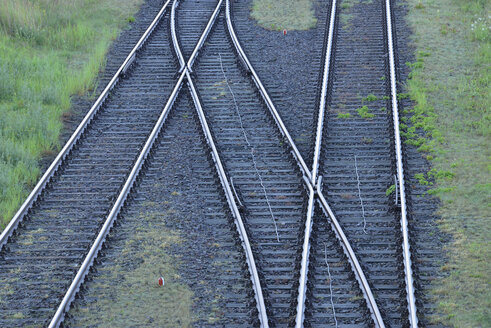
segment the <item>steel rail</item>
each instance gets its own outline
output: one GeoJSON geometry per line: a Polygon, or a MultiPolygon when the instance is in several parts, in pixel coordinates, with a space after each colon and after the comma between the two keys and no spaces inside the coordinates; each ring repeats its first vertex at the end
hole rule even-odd
{"type": "Polygon", "coordinates": [[[304,237],[302,249],[301,265],[297,301],[296,315],[295,322],[295,328],[303,328],[305,312],[305,306],[307,287],[307,278],[311,244],[310,241],[313,225],[314,201],[315,192],[313,187],[304,175],[304,179],[309,192],[309,196],[305,227],[304,237]]]}
{"type": "Polygon", "coordinates": [[[175,12],[179,2],[178,0],[174,0],[172,5],[171,14],[171,21],[170,23],[172,40],[173,42],[173,46],[179,61],[180,68],[179,72],[182,72],[186,64],[180,48],[178,42],[178,41],[175,24],[175,12]]]}
{"type": "MultiPolygon", "coordinates": [[[[216,169],[229,206],[231,210],[238,233],[245,253],[254,293],[258,315],[261,327],[265,328],[269,327],[268,317],[260,280],[254,256],[246,229],[235,199],[240,202],[238,196],[234,197],[236,194],[235,188],[231,188],[231,184],[228,179],[208,125],[200,100],[190,73],[190,68],[193,64],[208,35],[216,20],[221,8],[223,0],[220,0],[209,21],[199,41],[196,45],[187,63],[184,67],[183,73],[186,75],[188,87],[191,94],[206,141],[211,150],[211,155],[215,164],[216,169]]],[[[184,58],[180,49],[176,36],[174,44],[176,52],[180,57],[179,60],[184,62],[184,58]]],[[[175,3],[179,0],[174,0],[175,3]]]]}
{"type": "Polygon", "coordinates": [[[226,17],[229,34],[239,56],[244,64],[246,69],[250,72],[252,78],[261,95],[277,124],[281,133],[287,140],[294,156],[303,174],[307,177],[308,181],[313,185],[316,185],[312,180],[311,174],[305,162],[286,127],[283,122],[277,110],[258,76],[242,48],[235,32],[231,18],[230,7],[230,0],[226,0],[226,17]]]}
{"type": "Polygon", "coordinates": [[[331,58],[332,56],[332,52],[337,6],[337,0],[332,0],[328,35],[327,46],[324,62],[320,101],[319,105],[317,126],[312,169],[312,180],[316,182],[319,166],[319,159],[321,151],[323,128],[327,97],[331,58]]]}
{"type": "Polygon", "coordinates": [[[374,297],[365,275],[353,250],[340,224],[327,202],[321,190],[322,182],[322,176],[320,176],[316,186],[317,190],[318,201],[325,214],[328,218],[333,230],[338,238],[351,265],[356,278],[362,290],[368,306],[370,310],[372,318],[376,326],[381,328],[386,327],[384,323],[377,304],[374,297]]]}
{"type": "Polygon", "coordinates": [[[221,5],[223,1],[224,0],[219,0],[217,5],[204,31],[194,49],[189,59],[187,64],[187,68],[189,72],[193,72],[192,67],[197,56],[199,51],[203,45],[217,17],[221,9],[221,5]]]}
{"type": "Polygon", "coordinates": [[[80,138],[95,115],[99,110],[110,92],[118,82],[121,76],[124,75],[135,59],[137,51],[142,47],[161,19],[164,15],[170,1],[171,0],[167,0],[149,26],[118,69],[93,105],[64,146],[53,161],[19,209],[6,227],[0,235],[0,251],[6,243],[24,217],[27,212],[32,206],[37,199],[39,195],[60,166],[73,147],[80,138]]]}
{"type": "Polygon", "coordinates": [[[406,288],[410,326],[414,328],[418,327],[418,321],[414,287],[412,266],[409,239],[407,215],[407,209],[405,193],[404,176],[402,160],[401,138],[400,138],[398,105],[397,94],[395,66],[392,26],[391,5],[390,0],[385,1],[386,12],[387,38],[389,57],[390,80],[391,90],[391,98],[395,144],[396,161],[401,209],[401,227],[403,239],[402,246],[404,265],[406,288]]]}
{"type": "MultiPolygon", "coordinates": [[[[311,181],[317,182],[317,176],[319,165],[319,160],[321,149],[324,118],[327,96],[327,90],[329,79],[330,66],[336,15],[336,8],[337,0],[332,0],[331,9],[328,34],[327,47],[324,62],[322,83],[316,134],[315,144],[311,177],[311,181]]],[[[311,246],[310,241],[313,225],[314,205],[314,186],[308,185],[309,195],[308,210],[306,216],[304,240],[303,244],[297,300],[297,307],[295,323],[296,328],[303,328],[305,313],[305,303],[307,288],[308,270],[310,251],[311,246]]]]}
{"type": "Polygon", "coordinates": [[[59,327],[64,318],[65,312],[69,309],[70,305],[80,288],[93,263],[104,243],[108,234],[114,223],[131,190],[143,164],[147,158],[148,154],[160,132],[167,116],[178,94],[185,76],[185,72],[183,72],[178,80],[155,125],[136,161],[105,222],[78,271],[50,323],[49,328],[59,327]]]}

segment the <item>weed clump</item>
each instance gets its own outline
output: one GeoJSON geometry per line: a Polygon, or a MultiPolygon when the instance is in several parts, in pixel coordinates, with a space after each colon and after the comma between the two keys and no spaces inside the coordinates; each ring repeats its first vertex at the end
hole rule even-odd
{"type": "Polygon", "coordinates": [[[376,116],[372,113],[370,113],[370,109],[365,105],[360,108],[357,109],[357,112],[359,116],[365,119],[369,119],[374,117],[376,116]]]}
{"type": "Polygon", "coordinates": [[[351,116],[351,114],[349,113],[338,113],[337,116],[338,119],[349,119],[351,116]]]}
{"type": "Polygon", "coordinates": [[[374,94],[369,94],[367,97],[363,98],[363,101],[367,101],[369,102],[376,101],[378,100],[377,96],[373,95],[374,94]]]}
{"type": "Polygon", "coordinates": [[[395,184],[393,184],[388,188],[387,189],[385,193],[387,197],[388,196],[392,194],[393,194],[396,189],[396,188],[395,184]]]}

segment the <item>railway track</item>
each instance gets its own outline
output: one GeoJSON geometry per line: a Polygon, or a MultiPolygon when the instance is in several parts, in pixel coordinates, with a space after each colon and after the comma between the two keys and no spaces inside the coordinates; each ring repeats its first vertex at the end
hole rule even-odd
{"type": "MultiPolygon", "coordinates": [[[[69,314],[67,325],[93,322],[83,316],[108,291],[111,266],[119,266],[126,241],[141,224],[139,214],[149,198],[158,203],[166,196],[153,190],[155,176],[172,184],[172,176],[159,173],[167,154],[177,150],[174,140],[181,132],[190,137],[182,142],[191,148],[190,153],[202,159],[197,166],[204,179],[202,201],[214,204],[209,224],[226,233],[213,235],[224,245],[217,257],[223,261],[232,254],[227,270],[216,272],[216,280],[221,282],[222,304],[227,308],[216,323],[238,326],[329,326],[343,324],[389,326],[417,325],[407,229],[400,138],[398,134],[397,96],[389,1],[372,4],[367,32],[373,39],[360,65],[374,62],[378,69],[368,67],[362,81],[367,83],[367,93],[388,97],[387,113],[354,120],[352,125],[339,120],[332,109],[343,103],[343,109],[355,111],[355,97],[346,96],[346,85],[335,78],[346,56],[343,46],[348,40],[337,28],[337,1],[332,1],[326,27],[320,84],[319,105],[312,159],[304,159],[306,146],[297,147],[265,87],[254,70],[235,33],[231,5],[228,0],[200,2],[199,6],[189,0],[182,3],[167,1],[151,25],[31,195],[1,236],[0,270],[1,294],[8,302],[0,303],[0,325],[60,325],[83,283],[88,287],[69,314]],[[395,173],[401,212],[377,188],[390,185],[395,173]],[[348,174],[346,154],[353,155],[356,177],[353,185],[352,169],[348,174]],[[373,140],[370,147],[361,146],[356,134],[373,140]],[[362,226],[358,205],[346,195],[357,194],[362,208],[362,226]],[[199,133],[207,144],[190,147],[199,133]],[[178,122],[191,114],[197,121],[184,124],[178,122]],[[376,178],[366,178],[364,173],[376,167],[376,178]],[[94,261],[103,271],[89,273],[94,261]],[[111,230],[109,247],[100,252],[111,230]],[[401,216],[402,231],[392,222],[401,216]],[[118,216],[123,223],[115,229],[111,229],[118,216]],[[381,138],[384,132],[393,133],[393,139],[381,138]],[[390,86],[387,90],[381,75],[386,76],[390,86]],[[221,189],[210,182],[219,180],[221,189]],[[401,295],[408,296],[408,302],[401,301],[401,295]],[[87,273],[92,281],[84,283],[87,273]],[[208,152],[210,161],[202,158],[208,152]],[[322,189],[327,190],[328,203],[322,189]],[[239,240],[241,247],[232,241],[239,240]]],[[[189,267],[197,271],[204,266],[190,261],[189,267]]],[[[348,63],[341,67],[355,70],[357,65],[348,63]]],[[[188,183],[182,186],[190,193],[193,187],[188,183]]],[[[207,238],[199,228],[195,235],[207,238]]],[[[199,309],[208,309],[206,304],[198,304],[199,309]]],[[[207,269],[215,264],[207,262],[207,269]]]]}
{"type": "MultiPolygon", "coordinates": [[[[329,98],[330,111],[325,114],[326,122],[323,138],[318,139],[316,146],[324,145],[320,170],[324,176],[322,187],[328,190],[331,205],[358,255],[381,312],[380,320],[391,326],[417,326],[417,322],[408,235],[407,217],[401,144],[399,133],[398,104],[392,34],[390,1],[361,3],[351,9],[351,15],[364,16],[364,21],[352,19],[353,26],[339,28],[331,73],[333,77],[329,98]],[[396,185],[396,206],[393,195],[387,197],[386,190],[392,184],[396,185]],[[341,115],[350,113],[351,118],[343,119],[341,115]],[[393,224],[400,219],[401,225],[393,224]]],[[[324,267],[317,267],[313,274],[316,280],[329,279],[328,257],[320,244],[316,250],[317,264],[324,259],[326,263],[324,267]]],[[[350,299],[340,300],[344,312],[338,313],[341,322],[357,322],[356,318],[348,314],[350,299]]],[[[321,296],[323,288],[318,288],[317,293],[321,296]]],[[[313,312],[312,321],[319,315],[313,312]]]]}
{"type": "MultiPolygon", "coordinates": [[[[309,324],[322,326],[333,324],[338,325],[333,298],[332,276],[329,270],[329,255],[338,253],[329,249],[326,238],[319,244],[320,237],[316,239],[316,248],[312,250],[315,255],[311,255],[310,235],[318,228],[313,225],[313,217],[316,211],[313,199],[315,190],[319,199],[319,204],[325,214],[330,219],[333,230],[340,241],[346,256],[342,261],[336,260],[336,264],[349,264],[356,277],[375,325],[382,327],[387,323],[396,326],[409,324],[413,327],[417,326],[417,321],[408,235],[407,218],[404,189],[404,183],[397,103],[397,95],[392,30],[391,24],[392,20],[390,2],[369,3],[375,5],[371,18],[379,20],[379,35],[369,28],[366,33],[373,37],[367,44],[369,50],[376,41],[386,51],[380,53],[378,57],[374,56],[357,65],[363,66],[374,60],[382,66],[386,65],[387,70],[382,69],[377,80],[373,75],[376,71],[370,67],[367,69],[371,74],[369,82],[377,81],[386,72],[389,83],[388,94],[384,96],[389,100],[388,105],[389,121],[385,118],[385,128],[393,135],[393,139],[388,141],[393,143],[393,158],[394,165],[391,169],[391,150],[387,145],[383,148],[389,155],[385,162],[389,167],[389,174],[384,177],[397,176],[396,185],[397,201],[401,209],[399,213],[390,203],[387,210],[395,218],[400,218],[402,246],[398,243],[398,238],[386,234],[391,228],[397,237],[398,226],[388,222],[380,224],[371,241],[373,246],[368,255],[368,261],[363,256],[361,264],[356,258],[353,247],[358,247],[359,243],[350,244],[340,225],[322,194],[322,186],[329,186],[330,178],[328,183],[322,184],[316,180],[319,168],[319,160],[323,138],[323,132],[329,136],[337,133],[323,126],[325,104],[328,92],[329,76],[330,64],[335,61],[331,55],[336,23],[336,1],[332,1],[331,8],[329,31],[326,35],[326,54],[320,101],[320,105],[312,172],[308,174],[305,165],[294,144],[290,144],[307,183],[311,187],[307,212],[296,314],[296,326],[301,327],[304,323],[305,310],[308,306],[309,324]],[[317,294],[317,298],[313,300],[307,297],[308,289],[307,281],[309,261],[312,256],[314,260],[310,263],[313,289],[317,294]],[[330,324],[326,318],[326,299],[330,299],[333,320],[330,324]],[[373,275],[375,281],[381,283],[373,289],[382,296],[375,297],[371,287],[373,283],[365,272],[373,275]],[[401,290],[406,289],[407,303],[400,301],[401,290]],[[377,302],[383,303],[382,315],[377,302]],[[397,254],[402,254],[402,261],[397,258],[397,254]],[[393,303],[395,299],[399,300],[399,306],[393,303]],[[406,316],[405,304],[410,316],[406,316]],[[319,318],[310,318],[312,314],[319,318]],[[394,283],[388,283],[392,278],[394,283]],[[396,255],[391,258],[389,254],[396,255]],[[384,57],[389,58],[385,62],[384,57]]],[[[365,324],[369,322],[361,316],[354,314],[359,306],[353,306],[360,297],[345,291],[340,303],[344,310],[340,314],[346,324],[365,324]]],[[[320,166],[320,171],[331,172],[331,168],[326,166],[327,160],[341,160],[346,158],[343,154],[341,159],[325,156],[323,162],[320,166]]],[[[357,165],[355,165],[355,172],[358,181],[357,185],[362,208],[362,217],[366,221],[357,165]]],[[[346,267],[339,272],[343,287],[350,285],[345,283],[348,271],[346,267]]],[[[341,185],[349,181],[348,176],[341,182],[336,175],[328,177],[333,179],[332,185],[341,185]]],[[[360,214],[352,212],[346,215],[351,220],[360,214]]],[[[284,134],[288,134],[282,123],[278,125],[284,134]]],[[[379,163],[384,156],[376,154],[379,163]]],[[[351,86],[360,87],[354,80],[351,86]]],[[[350,129],[349,124],[342,124],[343,127],[350,129]]],[[[371,115],[365,115],[364,119],[373,117],[371,115]]],[[[329,93],[333,94],[336,90],[332,88],[329,93]]],[[[355,147],[360,143],[354,140],[355,147]]],[[[375,137],[381,131],[375,131],[375,137]]],[[[382,85],[384,89],[386,85],[383,81],[382,85]]],[[[338,170],[346,169],[338,166],[338,170]]],[[[366,7],[363,14],[367,15],[366,7]]],[[[349,133],[344,137],[349,139],[349,133]]],[[[367,232],[363,226],[362,232],[367,232]]],[[[367,114],[362,111],[359,115],[367,114]]],[[[341,162],[341,166],[347,163],[341,162]]]]}

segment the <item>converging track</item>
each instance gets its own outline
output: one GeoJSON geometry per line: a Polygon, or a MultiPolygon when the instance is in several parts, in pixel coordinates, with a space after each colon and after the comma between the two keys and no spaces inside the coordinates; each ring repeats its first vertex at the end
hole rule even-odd
{"type": "MultiPolygon", "coordinates": [[[[379,38],[377,43],[383,49],[388,49],[377,57],[370,58],[368,62],[374,61],[386,69],[381,71],[379,78],[371,77],[370,81],[381,81],[384,89],[387,85],[387,108],[389,114],[386,118],[386,129],[392,137],[384,148],[390,157],[385,161],[389,167],[388,177],[397,176],[396,185],[396,204],[389,205],[393,215],[401,221],[401,233],[402,245],[397,243],[389,244],[384,240],[379,241],[375,235],[373,244],[381,248],[372,253],[374,263],[372,267],[386,274],[377,277],[390,280],[387,264],[380,266],[379,263],[386,263],[394,269],[396,279],[398,283],[392,291],[376,298],[372,290],[370,278],[365,272],[367,264],[358,260],[349,241],[322,193],[321,180],[317,180],[318,170],[328,172],[325,168],[326,157],[319,164],[323,134],[329,137],[333,132],[323,124],[326,106],[335,90],[328,86],[333,84],[332,70],[335,59],[331,56],[337,35],[336,23],[337,4],[334,0],[331,5],[329,29],[326,29],[325,50],[325,61],[319,105],[319,113],[313,163],[313,168],[310,175],[294,144],[289,143],[299,165],[302,169],[306,183],[310,189],[304,238],[296,314],[296,327],[303,326],[307,307],[308,323],[312,324],[317,321],[309,315],[318,316],[318,325],[338,325],[333,297],[332,281],[337,278],[346,281],[348,270],[336,270],[338,277],[332,277],[329,269],[330,255],[340,252],[334,249],[332,244],[328,246],[328,239],[332,242],[332,236],[322,236],[321,243],[316,239],[316,255],[310,263],[313,280],[310,284],[318,294],[311,297],[312,290],[307,283],[308,279],[311,246],[310,239],[312,234],[317,235],[319,217],[313,217],[316,212],[313,201],[315,191],[319,199],[319,203],[324,213],[330,220],[333,230],[338,238],[358,282],[375,325],[383,327],[386,321],[392,325],[403,325],[409,322],[413,327],[417,326],[417,321],[409,244],[402,164],[402,157],[397,104],[397,96],[390,1],[374,3],[368,3],[380,9],[368,11],[378,22],[378,31],[382,31],[382,35],[378,35],[369,29],[365,31],[374,38],[368,48],[373,47],[373,41],[379,38]],[[398,257],[386,258],[388,253],[381,250],[389,250],[395,254],[401,254],[402,261],[398,257]],[[330,307],[332,322],[326,321],[326,311],[330,307]],[[377,302],[379,297],[384,303],[381,311],[377,302]],[[407,295],[407,303],[400,297],[401,293],[407,295]],[[396,298],[400,303],[400,308],[394,308],[396,298]],[[410,315],[406,320],[405,304],[410,315]],[[391,161],[390,153],[394,154],[391,161]],[[383,82],[386,78],[388,83],[383,82]]],[[[346,324],[361,323],[367,324],[369,320],[353,313],[363,304],[356,305],[360,298],[355,295],[346,294],[341,299],[343,308],[340,312],[341,322],[346,324]]],[[[389,226],[394,230],[394,235],[385,236],[397,241],[398,227],[391,222],[389,226]]],[[[363,219],[366,220],[361,188],[358,188],[363,219]]],[[[354,172],[358,178],[356,187],[360,186],[357,164],[354,172]]],[[[391,288],[390,285],[375,286],[376,290],[381,289],[391,288]]],[[[288,135],[286,128],[276,120],[284,134],[288,135]]],[[[388,230],[379,229],[379,234],[386,235],[388,230]]],[[[390,203],[391,199],[386,194],[385,202],[390,203]]],[[[350,123],[339,124],[349,129],[350,123]]],[[[352,86],[360,87],[359,83],[352,82],[352,86]]],[[[348,213],[350,219],[357,213],[348,213]]],[[[347,263],[343,259],[334,263],[347,263]]],[[[389,184],[385,181],[384,193],[389,184]]],[[[370,118],[374,115],[367,115],[364,119],[370,118]]],[[[379,154],[377,160],[384,160],[379,154]]],[[[366,65],[366,61],[357,65],[366,65]]],[[[361,142],[355,140],[356,146],[361,142]]],[[[370,68],[372,74],[376,71],[370,68]]],[[[353,292],[350,287],[347,292],[353,292]]]]}
{"type": "MultiPolygon", "coordinates": [[[[312,179],[317,186],[320,207],[330,220],[331,225],[342,245],[358,281],[375,326],[417,326],[417,320],[409,244],[401,142],[399,132],[398,109],[390,0],[364,3],[354,6],[364,17],[352,22],[354,28],[344,26],[338,34],[338,2],[332,1],[329,32],[326,38],[326,54],[319,105],[316,139],[313,160],[312,179]],[[373,114],[364,103],[378,100],[387,99],[385,112],[373,114]],[[395,183],[395,201],[385,193],[391,182],[395,183]],[[323,187],[329,192],[330,208],[321,192],[323,187]],[[324,175],[324,179],[315,182],[318,173],[324,175]],[[401,226],[394,224],[394,219],[400,219],[401,226]],[[368,179],[359,176],[368,171],[368,179]],[[348,166],[352,159],[354,171],[348,166]],[[358,259],[352,257],[355,248],[358,259]],[[407,302],[400,296],[407,295],[407,302]],[[334,213],[338,213],[338,223],[334,213]]],[[[307,243],[310,236],[306,227],[304,254],[307,259],[312,258],[310,274],[312,289],[311,309],[306,320],[313,326],[335,326],[347,324],[366,325],[370,322],[355,312],[360,298],[352,295],[344,259],[339,258],[330,236],[325,231],[326,223],[314,208],[311,195],[308,215],[313,221],[313,246],[307,243]],[[327,308],[332,315],[326,317],[327,308]],[[341,295],[334,294],[336,290],[341,291],[341,295]],[[309,246],[313,254],[309,255],[309,246]]],[[[302,324],[301,313],[297,313],[297,328],[302,324]]]]}
{"type": "MultiPolygon", "coordinates": [[[[290,132],[305,133],[305,127],[288,117],[288,130],[267,89],[253,67],[234,29],[233,4],[228,0],[168,1],[159,9],[153,21],[68,142],[4,232],[0,237],[0,326],[83,326],[104,324],[99,320],[115,320],[113,304],[122,290],[110,287],[120,267],[136,268],[152,256],[148,245],[163,243],[157,236],[170,227],[189,235],[192,246],[178,248],[188,272],[182,278],[200,298],[193,307],[199,312],[213,312],[213,321],[199,316],[194,323],[200,326],[328,327],[340,325],[390,327],[418,326],[415,303],[404,186],[403,162],[400,136],[390,0],[363,2],[352,9],[365,18],[351,22],[352,28],[339,27],[340,1],[332,0],[325,23],[325,33],[320,63],[311,64],[320,68],[312,131],[314,143],[297,146],[290,132]],[[391,183],[396,185],[396,196],[385,194],[391,183]]],[[[127,325],[158,325],[159,315],[146,312],[146,323],[134,317],[121,322],[127,325]]],[[[158,275],[158,264],[150,274],[158,275]]]]}
{"type": "Polygon", "coordinates": [[[132,52],[65,148],[66,158],[59,157],[51,167],[57,167],[55,178],[50,178],[50,169],[40,183],[41,197],[34,191],[30,199],[33,204],[27,204],[28,218],[21,211],[2,235],[2,242],[7,244],[2,252],[2,280],[5,284],[1,291],[6,293],[2,319],[7,326],[45,325],[51,320],[50,327],[59,325],[85,276],[88,272],[135,181],[177,95],[184,79],[184,73],[176,82],[175,73],[179,68],[172,53],[172,43],[169,37],[169,15],[165,15],[170,6],[168,1],[134,49],[141,49],[137,55],[132,52]],[[99,109],[102,102],[110,92],[111,98],[105,101],[103,108],[99,109]],[[102,150],[99,157],[91,147],[102,150]],[[68,286],[70,286],[59,306],[60,300],[68,286]],[[133,80],[139,82],[140,90],[133,80]],[[15,231],[14,236],[6,240],[15,231]],[[131,71],[127,70],[132,63],[131,71]],[[105,213],[109,213],[105,221],[105,213]]]}

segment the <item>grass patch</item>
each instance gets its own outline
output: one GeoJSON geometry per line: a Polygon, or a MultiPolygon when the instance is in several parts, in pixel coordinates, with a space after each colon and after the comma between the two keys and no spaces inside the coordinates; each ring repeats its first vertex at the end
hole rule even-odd
{"type": "Polygon", "coordinates": [[[363,1],[359,0],[344,0],[341,2],[340,9],[341,9],[339,15],[340,27],[345,30],[349,30],[352,28],[353,16],[352,9],[355,5],[364,4],[369,4],[373,3],[373,0],[368,0],[363,1]]]}
{"type": "Polygon", "coordinates": [[[340,5],[341,10],[339,14],[340,23],[341,28],[346,29],[347,29],[351,28],[352,24],[351,23],[353,16],[352,12],[351,14],[351,9],[354,5],[359,3],[359,0],[346,0],[342,1],[341,6],[340,5]]]}
{"type": "Polygon", "coordinates": [[[63,125],[60,118],[70,109],[70,96],[86,94],[94,89],[94,81],[103,65],[105,54],[111,42],[136,11],[142,0],[62,0],[58,1],[44,0],[33,1],[25,0],[3,0],[0,7],[0,111],[3,115],[0,124],[0,230],[6,225],[37,180],[39,175],[38,160],[45,154],[56,152],[60,147],[58,138],[63,125]]]}
{"type": "Polygon", "coordinates": [[[317,23],[317,19],[313,7],[313,0],[299,0],[295,1],[289,0],[254,0],[251,13],[251,17],[257,21],[258,25],[266,29],[280,31],[284,29],[289,30],[307,30],[315,27],[317,23]]]}
{"type": "Polygon", "coordinates": [[[181,282],[181,278],[178,271],[180,259],[172,255],[172,247],[184,241],[178,232],[167,228],[165,222],[175,217],[175,212],[171,210],[162,213],[157,209],[153,209],[148,212],[140,214],[137,218],[140,223],[131,236],[118,243],[115,260],[108,265],[103,266],[98,269],[97,277],[93,282],[88,284],[87,295],[92,296],[97,295],[97,301],[79,305],[73,309],[73,317],[79,320],[72,325],[81,326],[124,327],[141,325],[151,327],[191,327],[193,320],[191,310],[194,296],[189,287],[181,282]],[[162,275],[166,284],[162,287],[158,286],[158,278],[162,275]]]}
{"type": "Polygon", "coordinates": [[[484,0],[408,0],[410,10],[408,20],[414,32],[414,44],[417,50],[415,63],[408,63],[412,70],[406,88],[415,105],[408,115],[409,120],[401,125],[407,143],[417,146],[424,156],[432,161],[434,169],[427,173],[422,173],[415,176],[421,184],[433,186],[429,193],[437,196],[443,201],[438,213],[442,216],[440,228],[454,237],[454,241],[448,248],[450,256],[449,261],[442,269],[448,272],[447,276],[438,281],[434,289],[435,300],[442,314],[433,320],[453,327],[480,327],[491,326],[491,263],[490,231],[491,183],[491,150],[489,146],[491,138],[491,66],[491,48],[490,19],[491,2],[484,0]]]}

